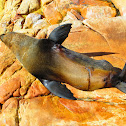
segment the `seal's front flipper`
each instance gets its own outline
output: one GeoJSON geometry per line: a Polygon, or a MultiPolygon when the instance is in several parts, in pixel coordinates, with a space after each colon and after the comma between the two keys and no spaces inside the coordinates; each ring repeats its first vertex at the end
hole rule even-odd
{"type": "Polygon", "coordinates": [[[119,82],[115,87],[121,91],[125,93],[126,93],[126,83],[124,82],[119,82]]]}
{"type": "Polygon", "coordinates": [[[42,81],[43,85],[52,93],[55,95],[60,97],[63,98],[75,100],[77,99],[73,96],[73,94],[70,90],[66,88],[66,86],[61,84],[60,82],[55,81],[43,80],[39,80],[42,81]]]}
{"type": "Polygon", "coordinates": [[[51,33],[48,38],[50,41],[54,42],[54,44],[62,44],[65,39],[67,38],[71,28],[71,25],[73,24],[69,23],[67,24],[65,24],[58,27],[54,29],[51,33]]]}

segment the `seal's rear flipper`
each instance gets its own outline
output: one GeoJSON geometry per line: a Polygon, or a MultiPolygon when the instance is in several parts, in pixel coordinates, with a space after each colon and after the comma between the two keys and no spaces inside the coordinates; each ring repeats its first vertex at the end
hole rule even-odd
{"type": "Polygon", "coordinates": [[[76,98],[74,97],[72,92],[68,89],[67,89],[65,85],[63,85],[59,82],[55,81],[43,80],[40,79],[40,81],[42,81],[43,85],[52,93],[55,95],[60,97],[63,98],[74,100],[76,100],[76,98]]]}
{"type": "Polygon", "coordinates": [[[126,83],[124,82],[119,82],[115,87],[121,91],[125,93],[126,93],[126,83]]]}
{"type": "Polygon", "coordinates": [[[120,80],[125,82],[126,80],[126,62],[125,64],[122,71],[121,72],[119,76],[119,78],[120,80]]]}
{"type": "Polygon", "coordinates": [[[124,66],[124,67],[120,74],[119,74],[117,78],[116,76],[117,82],[117,84],[115,86],[116,88],[125,93],[126,93],[126,81],[125,83],[126,79],[126,62],[124,66]]]}
{"type": "Polygon", "coordinates": [[[67,38],[71,28],[71,25],[73,24],[69,23],[67,24],[65,24],[58,27],[53,30],[50,34],[48,38],[50,41],[54,42],[54,44],[62,44],[65,39],[67,38]]]}
{"type": "Polygon", "coordinates": [[[117,54],[113,52],[91,52],[89,53],[80,53],[83,55],[87,55],[89,57],[101,56],[113,54],[117,54]]]}

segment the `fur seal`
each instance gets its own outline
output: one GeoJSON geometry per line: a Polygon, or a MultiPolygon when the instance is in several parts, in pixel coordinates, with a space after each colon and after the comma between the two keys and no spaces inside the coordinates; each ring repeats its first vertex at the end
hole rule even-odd
{"type": "Polygon", "coordinates": [[[60,26],[53,30],[47,39],[37,39],[26,35],[21,33],[9,32],[5,34],[0,35],[0,39],[10,48],[15,55],[16,57],[29,72],[40,80],[44,85],[51,92],[56,95],[63,98],[71,99],[75,100],[76,99],[71,92],[71,91],[66,88],[66,86],[61,84],[61,82],[64,82],[69,84],[79,89],[84,90],[93,90],[105,87],[108,87],[115,86],[119,89],[124,92],[126,92],[125,87],[125,83],[122,84],[123,79],[124,80],[126,72],[126,66],[122,71],[118,68],[113,67],[108,61],[104,60],[95,60],[87,56],[87,55],[75,52],[66,48],[61,45],[68,36],[72,24],[65,24],[60,26]]]}

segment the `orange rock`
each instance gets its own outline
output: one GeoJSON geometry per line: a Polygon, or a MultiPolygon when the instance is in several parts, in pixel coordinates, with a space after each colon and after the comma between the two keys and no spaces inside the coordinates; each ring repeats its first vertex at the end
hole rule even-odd
{"type": "Polygon", "coordinates": [[[41,5],[43,6],[48,4],[54,0],[41,0],[41,5]]]}
{"type": "Polygon", "coordinates": [[[102,102],[100,101],[104,102],[102,101],[107,102],[120,103],[124,102],[121,100],[126,98],[126,94],[122,92],[116,88],[112,87],[114,88],[107,88],[99,89],[92,91],[84,91],[77,89],[73,87],[68,84],[66,84],[67,88],[73,93],[75,97],[81,100],[92,101],[97,101],[102,102]]]}
{"type": "Polygon", "coordinates": [[[29,28],[38,21],[38,20],[42,18],[42,16],[40,14],[36,13],[32,13],[28,14],[25,20],[23,27],[25,29],[29,28]]]}
{"type": "Polygon", "coordinates": [[[121,7],[120,10],[121,16],[126,16],[126,7],[121,7]]]}
{"type": "Polygon", "coordinates": [[[45,5],[43,9],[43,14],[44,12],[45,17],[50,24],[56,24],[62,21],[62,16],[60,12],[59,13],[57,6],[56,8],[56,3],[53,1],[47,5],[45,5]]]}
{"type": "Polygon", "coordinates": [[[23,0],[21,3],[21,4],[17,11],[18,14],[29,14],[27,13],[32,12],[40,8],[40,1],[38,0],[33,0],[27,1],[29,0],[23,0]]]}
{"type": "Polygon", "coordinates": [[[122,20],[125,21],[125,18],[123,17],[113,17],[115,18],[94,19],[84,20],[84,24],[88,25],[86,26],[82,26],[75,29],[71,29],[71,32],[68,37],[64,42],[62,45],[74,51],[81,52],[79,53],[96,52],[112,52],[116,53],[112,55],[106,55],[104,56],[92,57],[99,60],[104,59],[108,61],[113,64],[113,66],[121,68],[123,68],[125,61],[124,55],[126,55],[124,50],[125,44],[125,30],[121,30],[125,28],[125,26],[122,22],[122,20]],[[121,41],[124,44],[120,44],[121,41]],[[118,26],[120,27],[117,27],[118,26]],[[121,32],[118,32],[119,31],[121,32]]]}
{"type": "MultiPolygon", "coordinates": [[[[126,100],[126,95],[117,89],[115,88],[106,88],[93,91],[82,91],[75,88],[67,84],[67,86],[79,100],[74,101],[61,98],[54,96],[47,96],[37,97],[40,95],[47,95],[49,92],[38,80],[26,71],[7,47],[1,42],[0,43],[0,87],[0,101],[3,105],[0,104],[0,126],[8,125],[33,126],[48,126],[52,125],[57,126],[61,125],[68,126],[82,126],[82,125],[86,126],[95,125],[99,126],[103,125],[117,125],[119,126],[126,125],[126,105],[125,98],[126,100]],[[11,98],[9,97],[22,97],[26,99],[21,99],[11,98]]],[[[8,0],[5,5],[5,9],[3,12],[4,16],[2,17],[0,22],[1,34],[12,30],[35,36],[38,38],[44,38],[49,35],[52,30],[59,25],[59,22],[65,23],[71,22],[73,23],[71,32],[68,37],[63,44],[66,47],[70,49],[75,51],[84,53],[97,52],[116,52],[116,54],[96,57],[91,57],[97,59],[104,59],[112,63],[114,66],[122,68],[125,62],[125,45],[126,41],[125,36],[125,22],[126,18],[124,17],[93,19],[88,19],[83,21],[84,25],[82,25],[80,11],[84,5],[88,5],[81,14],[82,14],[84,18],[88,18],[103,17],[110,17],[115,16],[115,10],[111,9],[112,4],[111,3],[99,0],[84,0],[86,1],[78,0],[54,0],[56,1],[48,0],[42,0],[41,2],[45,18],[31,23],[28,21],[28,26],[32,29],[22,29],[24,22],[24,18],[20,18],[19,20],[14,20],[16,13],[20,14],[27,14],[40,7],[40,0],[33,0],[29,2],[28,0],[19,1],[8,0]],[[99,12],[104,14],[102,16],[99,12]],[[50,26],[50,24],[56,24],[50,26]],[[45,31],[42,29],[46,29],[45,31]]],[[[121,15],[125,16],[125,1],[121,0],[112,0],[115,5],[120,11],[121,15]]]]}
{"type": "Polygon", "coordinates": [[[80,9],[77,5],[75,7],[74,4],[70,4],[71,2],[71,0],[64,0],[66,1],[62,0],[55,0],[55,5],[56,7],[63,17],[66,15],[67,11],[71,11],[69,10],[76,8],[75,10],[79,8],[80,9]]]}
{"type": "Polygon", "coordinates": [[[1,55],[0,66],[1,66],[0,69],[0,74],[4,73],[4,72],[8,66],[10,66],[14,63],[16,59],[14,55],[15,54],[12,54],[11,50],[9,50],[7,46],[6,47],[4,43],[0,41],[0,48],[1,46],[0,51],[0,55],[1,53],[0,57],[1,55]]]}
{"type": "Polygon", "coordinates": [[[21,96],[24,96],[27,92],[27,91],[31,85],[35,80],[35,77],[29,73],[26,69],[22,68],[20,71],[16,72],[14,76],[15,78],[20,77],[20,85],[21,83],[20,92],[21,96]]]}
{"type": "Polygon", "coordinates": [[[66,16],[65,16],[60,24],[61,25],[68,23],[71,23],[72,24],[72,28],[77,28],[83,25],[81,20],[83,20],[83,18],[76,10],[72,9],[66,13],[66,16]]]}
{"type": "Polygon", "coordinates": [[[21,29],[14,31],[18,33],[23,33],[27,35],[32,37],[35,36],[35,31],[32,29],[21,29]]]}
{"type": "Polygon", "coordinates": [[[15,98],[11,98],[7,101],[6,101],[2,108],[0,115],[0,126],[4,126],[8,125],[13,126],[17,126],[19,122],[17,121],[19,121],[18,118],[18,100],[15,98]]]}
{"type": "MultiPolygon", "coordinates": [[[[77,20],[77,17],[70,11],[68,11],[67,14],[68,19],[77,20]]],[[[66,20],[65,17],[64,20],[66,20]]],[[[73,9],[72,8],[72,10],[73,10],[73,9]]]]}
{"type": "Polygon", "coordinates": [[[26,95],[25,94],[25,98],[31,98],[42,95],[48,95],[50,92],[43,86],[41,82],[37,79],[37,80],[34,81],[30,87],[26,95]]]}
{"type": "Polygon", "coordinates": [[[14,19],[14,26],[13,31],[15,31],[19,30],[23,28],[23,24],[25,20],[23,17],[19,17],[18,15],[17,19],[14,19]]]}
{"type": "Polygon", "coordinates": [[[75,29],[76,28],[71,29],[71,31],[67,38],[62,45],[74,51],[80,52],[81,53],[88,52],[97,51],[98,46],[102,48],[99,48],[99,52],[107,50],[108,52],[109,50],[109,46],[108,48],[107,43],[104,42],[105,40],[101,35],[87,27],[83,25],[84,26],[79,27],[75,29]]]}
{"type": "Polygon", "coordinates": [[[20,97],[21,96],[20,92],[20,88],[18,88],[13,94],[14,97],[20,97]]]}
{"type": "Polygon", "coordinates": [[[115,9],[108,6],[91,6],[89,7],[85,7],[82,9],[81,10],[81,14],[84,18],[88,19],[86,18],[97,18],[110,17],[108,18],[112,17],[115,17],[116,13],[116,10],[115,9]]]}
{"type": "Polygon", "coordinates": [[[3,12],[4,10],[4,15],[9,14],[10,14],[12,19],[16,16],[17,10],[21,2],[21,0],[14,1],[12,0],[7,0],[5,3],[4,8],[3,12]]]}
{"type": "MultiPolygon", "coordinates": [[[[121,94],[116,96],[116,92],[109,89],[108,88],[108,96],[112,97],[115,93],[115,97],[112,98],[116,100],[113,102],[114,101],[109,101],[106,96],[106,101],[102,100],[97,102],[97,99],[94,101],[90,99],[86,100],[87,99],[79,100],[70,100],[56,97],[52,96],[46,96],[29,99],[21,99],[11,98],[4,103],[0,115],[0,125],[14,125],[14,124],[22,126],[26,125],[29,126],[33,126],[38,125],[36,126],[57,125],[75,125],[79,126],[84,125],[90,126],[91,125],[99,125],[97,126],[104,125],[116,125],[121,126],[122,124],[126,125],[126,118],[125,120],[126,110],[125,112],[126,106],[125,97],[119,97],[124,95],[121,94]],[[117,100],[120,98],[120,101],[117,100]]],[[[96,96],[99,91],[95,91],[95,93],[90,92],[92,95],[92,97],[96,97],[96,96]]],[[[104,97],[104,94],[106,90],[102,91],[101,89],[102,96],[104,97]]],[[[83,91],[83,95],[84,97],[87,93],[83,91]]]]}
{"type": "Polygon", "coordinates": [[[119,9],[119,10],[121,14],[121,16],[126,16],[126,1],[124,0],[110,0],[113,2],[117,9],[119,9]]]}
{"type": "Polygon", "coordinates": [[[82,4],[83,6],[85,4],[86,5],[99,6],[111,6],[112,4],[106,1],[98,0],[72,0],[73,3],[78,5],[82,4]]]}
{"type": "Polygon", "coordinates": [[[0,27],[1,31],[0,29],[0,34],[2,34],[6,33],[7,29],[7,28],[9,25],[11,21],[11,14],[5,14],[2,18],[0,23],[0,27]]]}
{"type": "MultiPolygon", "coordinates": [[[[60,0],[55,0],[56,4],[56,8],[58,8],[58,10],[62,15],[64,17],[66,15],[67,11],[73,10],[72,9],[77,11],[78,12],[82,11],[80,10],[85,6],[83,5],[88,6],[112,6],[112,3],[106,1],[96,0],[84,0],[86,1],[80,0],[68,0],[64,1],[60,0]]],[[[74,13],[75,15],[75,12],[74,13]]]]}
{"type": "Polygon", "coordinates": [[[2,103],[3,104],[11,95],[12,97],[13,92],[19,88],[20,88],[21,84],[20,82],[20,78],[14,78],[7,81],[7,82],[1,85],[0,86],[0,103],[2,103]]]}
{"type": "Polygon", "coordinates": [[[48,28],[50,24],[47,22],[46,18],[42,18],[44,19],[39,19],[38,21],[33,24],[32,28],[34,31],[36,35],[40,30],[42,30],[48,28]]]}
{"type": "Polygon", "coordinates": [[[37,39],[41,39],[46,38],[47,34],[47,29],[42,29],[37,33],[36,37],[37,39]]]}
{"type": "Polygon", "coordinates": [[[22,67],[20,63],[17,59],[13,64],[10,64],[11,65],[7,67],[5,71],[4,70],[2,76],[1,76],[0,81],[1,81],[0,84],[2,84],[4,82],[7,81],[11,76],[13,76],[17,71],[20,70],[22,67]],[[2,82],[2,83],[1,82],[2,82]]]}
{"type": "MultiPolygon", "coordinates": [[[[125,53],[126,44],[126,40],[125,36],[126,32],[126,27],[125,23],[122,22],[126,22],[126,17],[123,17],[119,16],[117,17],[109,18],[93,19],[90,20],[90,19],[85,20],[84,23],[85,24],[91,28],[92,29],[99,33],[99,34],[103,36],[106,41],[107,44],[108,42],[108,47],[110,48],[111,52],[118,53],[113,55],[113,57],[118,58],[116,59],[121,61],[120,62],[118,65],[116,62],[115,66],[119,67],[120,65],[122,68],[124,65],[124,64],[123,62],[123,66],[121,66],[121,63],[122,61],[125,62],[126,58],[125,60],[126,51],[125,53]]],[[[100,48],[100,47],[101,46],[97,47],[100,48]]]]}
{"type": "Polygon", "coordinates": [[[56,97],[52,97],[48,96],[46,97],[40,97],[34,98],[30,100],[21,100],[19,104],[19,108],[20,114],[19,112],[20,120],[20,124],[21,126],[25,125],[29,126],[38,125],[36,126],[51,125],[76,125],[91,125],[89,124],[96,125],[102,124],[105,125],[114,125],[114,124],[122,126],[119,124],[126,124],[125,115],[126,113],[125,108],[126,110],[125,102],[122,103],[124,104],[117,103],[119,104],[113,104],[104,102],[88,101],[79,101],[81,100],[75,101],[56,97]],[[50,121],[51,119],[51,123],[50,121]]]}
{"type": "Polygon", "coordinates": [[[71,8],[71,13],[75,15],[75,17],[79,20],[83,20],[83,18],[76,10],[72,9],[71,8]]]}

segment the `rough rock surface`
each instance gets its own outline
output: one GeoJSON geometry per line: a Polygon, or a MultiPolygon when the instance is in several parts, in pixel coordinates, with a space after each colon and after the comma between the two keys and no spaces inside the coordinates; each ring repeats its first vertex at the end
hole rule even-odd
{"type": "Polygon", "coordinates": [[[124,0],[110,0],[113,2],[117,9],[119,9],[121,16],[126,16],[126,1],[124,0]]]}
{"type": "MultiPolygon", "coordinates": [[[[52,95],[40,82],[40,81],[29,73],[15,57],[9,49],[0,41],[0,109],[0,126],[47,126],[57,126],[61,125],[66,126],[95,126],[93,125],[102,126],[119,126],[126,125],[126,95],[117,89],[115,88],[106,88],[93,91],[82,91],[75,88],[66,83],[66,85],[73,93],[79,100],[74,101],[61,98],[52,95]]],[[[126,44],[126,26],[125,24],[126,20],[125,15],[126,5],[124,0],[112,0],[115,6],[115,8],[112,3],[104,0],[85,0],[87,1],[79,0],[31,0],[33,1],[25,0],[5,0],[0,0],[0,34],[2,34],[10,31],[14,31],[27,34],[27,35],[38,38],[44,38],[48,37],[51,31],[58,26],[65,23],[73,23],[72,28],[70,33],[68,37],[63,44],[63,46],[75,51],[83,53],[98,52],[114,52],[115,54],[103,56],[93,57],[91,58],[100,59],[104,59],[110,62],[116,67],[123,68],[126,60],[125,58],[126,54],[125,52],[126,44]],[[117,14],[116,9],[118,9],[122,16],[115,17],[117,14]]]]}
{"type": "Polygon", "coordinates": [[[104,89],[96,91],[91,92],[87,94],[87,92],[83,92],[83,96],[85,96],[86,97],[82,100],[76,100],[78,101],[69,100],[61,98],[54,96],[46,96],[29,99],[22,99],[12,98],[6,101],[4,105],[3,106],[2,111],[0,115],[0,125],[4,125],[8,124],[9,125],[16,125],[18,122],[20,126],[28,125],[26,126],[53,126],[62,125],[67,126],[65,125],[72,126],[70,125],[79,126],[86,125],[90,126],[95,125],[110,125],[110,126],[114,125],[121,126],[126,124],[126,120],[125,115],[126,117],[126,110],[125,112],[126,106],[126,100],[125,102],[126,95],[113,88],[114,89],[107,89],[109,90],[104,89]],[[110,93],[106,95],[106,91],[108,93],[110,90],[110,93]]]}

